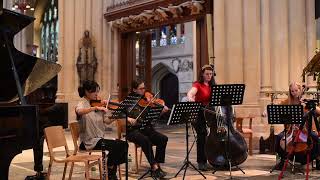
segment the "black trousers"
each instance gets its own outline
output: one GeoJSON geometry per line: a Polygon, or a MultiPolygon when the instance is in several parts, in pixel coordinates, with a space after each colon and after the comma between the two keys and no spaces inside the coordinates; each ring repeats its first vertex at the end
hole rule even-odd
{"type": "Polygon", "coordinates": [[[197,121],[193,123],[193,125],[197,134],[196,142],[197,146],[197,163],[207,163],[207,158],[205,150],[206,138],[208,134],[206,127],[206,123],[204,115],[203,110],[200,110],[197,121]]]}
{"type": "Polygon", "coordinates": [[[151,166],[156,163],[164,163],[165,161],[165,154],[168,138],[168,137],[155,130],[155,129],[151,127],[146,128],[142,130],[136,129],[128,129],[127,140],[141,146],[142,150],[144,153],[150,165],[151,166]],[[156,147],[156,151],[155,156],[152,147],[154,144],[156,147]]]}
{"type": "MultiPolygon", "coordinates": [[[[125,141],[119,140],[104,139],[100,139],[97,143],[95,147],[92,149],[97,150],[101,150],[101,145],[104,140],[106,150],[109,151],[107,161],[107,165],[109,166],[118,165],[126,162],[127,158],[128,145],[125,141]]],[[[79,148],[83,150],[85,150],[85,147],[83,143],[81,143],[79,148]]]]}
{"type": "MultiPolygon", "coordinates": [[[[275,150],[278,154],[280,156],[281,160],[285,160],[287,155],[287,153],[281,148],[280,143],[281,140],[284,136],[284,131],[283,131],[277,135],[276,136],[276,141],[275,150]]],[[[313,146],[311,150],[310,156],[311,160],[315,159],[319,154],[318,136],[313,132],[311,132],[311,137],[313,142],[313,146]]],[[[307,162],[307,157],[305,153],[296,153],[295,156],[296,161],[302,164],[306,164],[307,162]]],[[[290,157],[291,161],[293,159],[293,155],[291,159],[290,157]]]]}

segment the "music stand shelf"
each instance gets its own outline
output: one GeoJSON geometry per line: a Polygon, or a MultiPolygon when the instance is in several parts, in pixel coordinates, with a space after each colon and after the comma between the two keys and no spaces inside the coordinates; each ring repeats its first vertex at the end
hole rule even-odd
{"type": "Polygon", "coordinates": [[[206,179],[205,175],[201,172],[190,162],[189,157],[189,139],[188,124],[197,120],[199,112],[201,107],[201,103],[195,102],[180,102],[180,103],[173,105],[173,106],[167,125],[176,124],[180,124],[185,123],[186,133],[186,157],[184,163],[180,169],[176,174],[174,177],[177,177],[180,172],[184,169],[184,173],[183,178],[184,180],[188,167],[191,167],[199,173],[205,179],[206,179]]]}

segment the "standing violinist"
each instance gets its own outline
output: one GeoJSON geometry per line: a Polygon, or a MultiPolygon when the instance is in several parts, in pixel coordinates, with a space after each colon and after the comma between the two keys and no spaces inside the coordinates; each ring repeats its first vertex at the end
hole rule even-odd
{"type": "MultiPolygon", "coordinates": [[[[300,83],[295,82],[293,82],[289,84],[289,97],[280,103],[282,105],[298,105],[302,104],[302,98],[301,100],[303,89],[300,83]]],[[[284,131],[283,131],[277,135],[276,136],[276,141],[275,150],[278,155],[279,155],[280,159],[279,163],[275,166],[276,171],[277,170],[281,170],[284,164],[285,159],[287,154],[284,149],[280,144],[281,141],[284,141],[284,131]]],[[[313,147],[311,151],[311,159],[314,159],[318,157],[319,153],[318,140],[318,135],[311,131],[311,135],[313,143],[313,147]]],[[[302,163],[300,164],[305,164],[306,162],[306,154],[300,153],[296,153],[295,156],[296,161],[302,163]]],[[[300,125],[292,125],[289,130],[293,131],[296,126],[297,129],[300,125]]],[[[320,113],[320,108],[317,106],[315,112],[318,116],[320,113]]],[[[317,168],[319,168],[319,160],[317,160],[317,168]]],[[[288,127],[284,127],[287,128],[288,130],[288,127]]]]}
{"type": "Polygon", "coordinates": [[[81,101],[77,105],[75,109],[80,128],[80,145],[79,149],[84,150],[101,150],[103,142],[105,145],[105,149],[109,151],[107,160],[108,172],[108,180],[116,180],[118,179],[116,175],[117,169],[117,165],[121,164],[126,162],[127,153],[128,149],[128,145],[125,141],[108,139],[104,139],[105,124],[109,124],[113,121],[107,117],[108,108],[96,106],[91,108],[90,100],[97,100],[100,89],[99,85],[94,81],[87,80],[78,88],[79,96],[81,97],[81,101]]]}
{"type": "MultiPolygon", "coordinates": [[[[131,126],[127,129],[127,140],[128,140],[140,146],[146,157],[150,165],[151,169],[152,176],[156,178],[161,178],[168,174],[161,169],[160,164],[165,162],[165,154],[168,138],[168,137],[154,129],[151,124],[148,126],[142,129],[139,128],[137,120],[135,118],[129,117],[128,120],[131,126]],[[154,144],[156,147],[156,151],[155,156],[152,147],[154,144]]],[[[131,87],[133,93],[143,96],[145,95],[145,85],[143,81],[139,80],[134,80],[131,87]]],[[[150,100],[152,99],[147,98],[150,100]]]]}
{"type": "MultiPolygon", "coordinates": [[[[213,74],[214,72],[212,66],[208,65],[204,65],[199,73],[198,81],[194,82],[191,89],[188,91],[187,96],[190,102],[201,102],[201,104],[205,106],[209,104],[211,97],[211,86],[215,84],[215,82],[213,74]]],[[[206,127],[206,123],[204,115],[203,110],[200,110],[197,121],[195,123],[195,128],[197,135],[197,161],[199,170],[205,171],[208,169],[207,158],[205,151],[206,138],[208,133],[206,127]]]]}

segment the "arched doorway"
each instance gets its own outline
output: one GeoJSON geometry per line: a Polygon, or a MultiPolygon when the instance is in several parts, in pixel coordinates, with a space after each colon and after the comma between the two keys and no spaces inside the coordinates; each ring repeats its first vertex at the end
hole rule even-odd
{"type": "Polygon", "coordinates": [[[160,98],[164,100],[169,108],[172,108],[173,104],[177,104],[175,103],[179,102],[179,83],[178,78],[175,74],[171,73],[169,73],[163,77],[160,81],[160,98]]]}

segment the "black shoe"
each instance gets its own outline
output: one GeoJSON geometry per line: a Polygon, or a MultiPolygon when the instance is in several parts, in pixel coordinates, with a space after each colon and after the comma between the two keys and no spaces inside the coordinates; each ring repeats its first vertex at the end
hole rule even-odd
{"type": "Polygon", "coordinates": [[[282,169],[284,165],[284,161],[281,160],[278,164],[275,165],[275,170],[282,170],[282,169]]]}
{"type": "Polygon", "coordinates": [[[320,160],[316,159],[316,170],[320,170],[320,160]]]}
{"type": "Polygon", "coordinates": [[[159,168],[155,170],[152,170],[151,172],[151,176],[155,178],[162,178],[166,175],[165,174],[164,175],[160,168],[159,168]]]}
{"type": "Polygon", "coordinates": [[[206,163],[198,163],[198,169],[202,171],[208,171],[208,164],[206,163]]]}
{"type": "Polygon", "coordinates": [[[164,177],[167,175],[167,172],[164,171],[160,168],[159,168],[161,172],[163,178],[164,177]]]}

